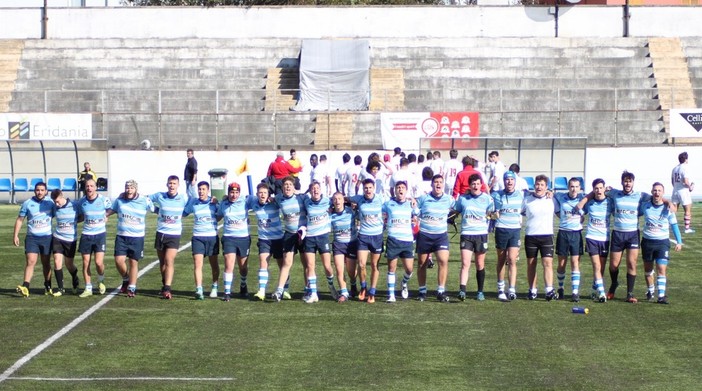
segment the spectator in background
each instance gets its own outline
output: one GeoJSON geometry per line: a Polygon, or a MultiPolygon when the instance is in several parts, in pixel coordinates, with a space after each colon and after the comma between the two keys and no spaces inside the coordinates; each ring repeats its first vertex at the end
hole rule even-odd
{"type": "Polygon", "coordinates": [[[186,184],[186,193],[189,198],[197,198],[197,171],[198,173],[197,161],[194,157],[194,151],[191,149],[187,149],[187,160],[186,165],[184,171],[184,180],[186,184]]]}
{"type": "Polygon", "coordinates": [[[390,163],[394,171],[395,171],[399,170],[400,164],[400,159],[405,156],[403,156],[402,151],[400,147],[395,147],[393,153],[394,151],[394,154],[391,159],[390,163]]]}
{"type": "Polygon", "coordinates": [[[515,172],[516,176],[516,182],[515,186],[516,190],[524,192],[530,190],[527,181],[523,178],[519,176],[520,168],[520,166],[516,163],[514,163],[509,166],[509,171],[515,172]]]}
{"type": "MultiPolygon", "coordinates": [[[[473,168],[476,163],[475,159],[469,156],[465,156],[462,160],[463,170],[457,175],[452,194],[453,198],[456,199],[461,195],[466,193],[470,187],[469,179],[471,175],[476,173],[481,175],[482,179],[482,174],[473,168]]],[[[481,192],[488,193],[488,189],[483,178],[481,188],[481,192]]]]}
{"type": "Polygon", "coordinates": [[[489,185],[490,191],[497,191],[503,189],[503,183],[502,178],[506,170],[505,166],[500,160],[499,153],[496,151],[491,151],[488,156],[489,162],[488,166],[490,174],[489,185]]]}
{"type": "MultiPolygon", "coordinates": [[[[296,150],[293,148],[294,149],[290,149],[290,157],[288,161],[292,167],[296,168],[300,168],[302,165],[296,154],[296,150]]],[[[294,186],[295,190],[299,192],[301,189],[301,184],[299,178],[299,173],[292,173],[290,174],[294,179],[294,186]]]]}
{"type": "Polygon", "coordinates": [[[694,189],[694,184],[691,179],[688,170],[688,155],[686,151],[678,155],[679,164],[673,169],[671,177],[673,188],[672,202],[676,204],[677,208],[682,203],[684,210],[684,226],[686,234],[694,233],[696,231],[691,228],[692,208],[692,200],[691,193],[694,189]]]}
{"type": "Polygon", "coordinates": [[[354,165],[348,168],[344,175],[343,183],[346,190],[344,195],[348,197],[354,196],[358,194],[358,186],[357,185],[361,176],[361,172],[363,171],[362,158],[359,154],[354,157],[354,165]]]}
{"type": "Polygon", "coordinates": [[[88,179],[91,179],[95,181],[98,179],[96,174],[91,168],[91,164],[88,162],[84,162],[84,170],[79,173],[78,177],[79,189],[84,196],[85,192],[85,184],[88,179]]]}
{"type": "Polygon", "coordinates": [[[335,176],[335,183],[336,191],[343,193],[345,192],[344,181],[344,176],[347,171],[351,166],[351,157],[349,153],[345,153],[342,158],[343,165],[339,166],[336,171],[335,176]]]}
{"type": "Polygon", "coordinates": [[[440,175],[444,176],[444,162],[441,158],[441,154],[438,150],[433,152],[433,160],[431,160],[430,165],[431,168],[434,173],[434,175],[440,175]]]}
{"type": "Polygon", "coordinates": [[[275,194],[280,194],[282,191],[282,179],[293,174],[299,173],[303,168],[304,166],[295,167],[288,162],[284,160],[283,152],[278,152],[276,158],[269,166],[267,173],[267,177],[269,181],[269,186],[274,190],[275,194]]]}
{"type": "Polygon", "coordinates": [[[449,152],[450,160],[446,161],[444,165],[444,176],[446,184],[446,192],[448,193],[452,191],[458,174],[462,169],[463,167],[461,163],[457,158],[459,152],[455,149],[453,149],[449,152]]]}
{"type": "Polygon", "coordinates": [[[328,158],[323,154],[319,156],[319,161],[316,154],[312,154],[310,158],[310,163],[312,167],[310,175],[310,183],[318,182],[323,195],[326,197],[331,197],[332,191],[331,175],[329,167],[326,163],[328,158]]]}

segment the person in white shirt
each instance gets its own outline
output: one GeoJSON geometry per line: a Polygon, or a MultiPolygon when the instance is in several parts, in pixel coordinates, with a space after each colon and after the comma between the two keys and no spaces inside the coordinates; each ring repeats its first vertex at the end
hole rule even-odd
{"type": "Polygon", "coordinates": [[[336,191],[344,194],[346,189],[343,183],[344,176],[347,171],[351,166],[351,156],[347,153],[345,153],[342,158],[343,164],[337,168],[335,178],[336,191]]]}
{"type": "Polygon", "coordinates": [[[433,152],[433,159],[430,163],[430,167],[431,167],[434,174],[436,175],[440,175],[444,176],[444,162],[441,158],[441,154],[438,150],[433,152]]]}
{"type": "Polygon", "coordinates": [[[444,175],[446,186],[446,192],[451,193],[453,189],[458,173],[463,170],[463,166],[461,162],[457,159],[458,155],[458,150],[453,149],[449,152],[450,160],[446,161],[444,165],[444,175]]]}
{"type": "Polygon", "coordinates": [[[324,154],[319,157],[319,162],[317,162],[317,154],[312,154],[310,158],[310,163],[312,167],[310,174],[310,183],[317,182],[319,183],[323,195],[327,197],[331,197],[331,176],[326,163],[327,158],[324,154]]]}
{"type": "Polygon", "coordinates": [[[488,156],[489,162],[490,177],[489,180],[489,188],[493,191],[498,191],[504,189],[502,178],[506,170],[505,166],[500,160],[499,153],[496,151],[491,151],[488,156]]]}
{"type": "Polygon", "coordinates": [[[394,154],[390,160],[390,163],[394,171],[395,171],[399,170],[400,164],[400,160],[403,156],[402,155],[402,151],[400,147],[395,147],[393,153],[394,151],[394,154]]]}
{"type": "Polygon", "coordinates": [[[678,206],[682,203],[684,210],[684,222],[685,228],[684,232],[688,234],[696,232],[691,227],[691,221],[692,217],[691,213],[692,201],[691,193],[694,189],[694,184],[691,179],[688,172],[688,152],[684,152],[678,155],[679,164],[672,170],[671,178],[673,189],[672,202],[678,206]]]}
{"type": "Polygon", "coordinates": [[[400,161],[400,169],[394,173],[390,179],[389,188],[390,188],[391,196],[395,197],[394,190],[395,185],[399,182],[405,182],[407,186],[406,187],[406,193],[408,197],[412,198],[416,197],[417,186],[417,182],[415,177],[410,171],[408,165],[409,164],[408,159],[402,158],[400,161]]]}
{"type": "Polygon", "coordinates": [[[359,154],[354,157],[354,165],[350,166],[347,170],[344,175],[343,182],[345,190],[345,194],[348,198],[359,194],[357,189],[361,187],[356,185],[360,183],[361,172],[363,171],[362,158],[359,154]]]}
{"type": "Polygon", "coordinates": [[[515,189],[519,191],[526,192],[530,191],[527,181],[523,178],[519,176],[520,168],[518,164],[516,163],[512,163],[509,167],[509,171],[513,172],[517,175],[515,183],[515,189]]]}

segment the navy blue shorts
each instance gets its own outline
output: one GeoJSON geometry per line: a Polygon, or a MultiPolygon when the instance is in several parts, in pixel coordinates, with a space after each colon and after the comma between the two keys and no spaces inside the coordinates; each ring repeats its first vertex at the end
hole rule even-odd
{"type": "Polygon", "coordinates": [[[556,241],[556,254],[563,257],[578,255],[578,256],[583,255],[584,251],[583,245],[582,234],[582,230],[575,231],[559,230],[556,241]]]}
{"type": "Polygon", "coordinates": [[[82,254],[88,254],[102,252],[104,253],[106,248],[106,233],[100,233],[102,234],[90,235],[85,235],[85,234],[81,236],[78,251],[82,254]]]}
{"type": "Polygon", "coordinates": [[[259,250],[259,254],[271,254],[273,258],[278,259],[283,258],[283,239],[275,239],[271,240],[267,239],[259,239],[257,245],[259,250]]]}
{"type": "Polygon", "coordinates": [[[496,227],[494,236],[495,244],[496,249],[501,250],[505,250],[509,248],[521,248],[521,228],[504,228],[496,227]]]}
{"type": "Polygon", "coordinates": [[[329,234],[324,234],[318,236],[310,237],[306,237],[303,242],[302,248],[302,252],[307,253],[314,253],[318,252],[320,254],[330,253],[329,238],[329,234]]]}
{"type": "Polygon", "coordinates": [[[609,241],[600,241],[586,238],[586,251],[590,256],[597,255],[604,258],[607,257],[609,253],[610,243],[609,241]]]}
{"type": "Polygon", "coordinates": [[[202,255],[207,257],[215,255],[219,255],[219,238],[216,236],[193,236],[191,240],[192,255],[202,255]]]}
{"type": "Polygon", "coordinates": [[[552,258],[554,255],[554,250],[553,235],[525,235],[525,251],[527,258],[536,258],[540,253],[542,258],[547,257],[552,258]]]}
{"type": "Polygon", "coordinates": [[[480,235],[460,235],[460,250],[467,250],[471,251],[476,254],[485,254],[488,249],[488,234],[484,234],[480,235]]]}
{"type": "Polygon", "coordinates": [[[61,254],[67,258],[74,258],[76,253],[77,247],[77,241],[67,241],[54,237],[52,243],[52,250],[53,254],[61,254]]]}
{"type": "Polygon", "coordinates": [[[344,255],[349,258],[354,260],[357,259],[358,243],[357,239],[347,243],[333,242],[332,247],[332,252],[334,256],[339,255],[344,255]]]}
{"type": "Polygon", "coordinates": [[[383,234],[375,235],[369,235],[359,234],[358,239],[358,251],[368,251],[374,254],[382,254],[383,250],[383,234]]]}
{"type": "Polygon", "coordinates": [[[156,233],[154,248],[160,251],[164,251],[168,249],[180,249],[180,241],[181,235],[172,235],[166,234],[159,232],[156,233]]]}
{"type": "Polygon", "coordinates": [[[144,256],[144,237],[132,237],[117,235],[115,241],[115,245],[114,256],[125,256],[130,259],[137,260],[141,260],[144,256]]]}
{"type": "Polygon", "coordinates": [[[284,232],[282,242],[282,247],[283,253],[287,253],[292,252],[293,254],[298,253],[301,249],[301,243],[297,232],[294,233],[284,232]]]}
{"type": "Polygon", "coordinates": [[[25,254],[33,253],[43,255],[50,255],[52,250],[52,235],[38,236],[28,234],[25,239],[25,254]]]}
{"type": "Polygon", "coordinates": [[[637,229],[636,231],[626,232],[612,231],[611,238],[610,252],[621,252],[626,249],[638,249],[640,246],[640,241],[639,232],[637,229]]]}
{"type": "Polygon", "coordinates": [[[414,246],[412,241],[401,241],[396,239],[392,237],[388,237],[386,243],[386,259],[390,260],[414,258],[414,246]]]}
{"type": "Polygon", "coordinates": [[[248,257],[250,251],[251,241],[250,237],[241,237],[223,236],[221,240],[222,244],[223,254],[235,254],[240,257],[248,257]]]}
{"type": "Polygon", "coordinates": [[[643,238],[641,244],[642,254],[642,258],[644,262],[648,263],[656,261],[663,259],[667,261],[669,260],[670,240],[668,239],[659,240],[643,238]]]}
{"type": "Polygon", "coordinates": [[[419,254],[428,254],[443,250],[449,251],[449,242],[448,233],[435,234],[425,233],[420,231],[417,238],[416,251],[419,254]]]}

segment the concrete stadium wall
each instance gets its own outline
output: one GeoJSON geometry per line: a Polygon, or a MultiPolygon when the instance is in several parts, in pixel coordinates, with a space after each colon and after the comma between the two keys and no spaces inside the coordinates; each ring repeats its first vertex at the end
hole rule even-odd
{"type": "MultiPolygon", "coordinates": [[[[148,8],[50,8],[48,12],[48,38],[55,39],[100,38],[260,38],[264,37],[297,38],[359,37],[374,38],[397,37],[555,37],[553,7],[488,6],[464,7],[442,7],[263,7],[241,8],[235,7],[197,8],[156,7],[148,8]]],[[[702,7],[659,7],[631,7],[630,35],[638,37],[660,36],[665,37],[702,36],[702,7]]],[[[559,37],[621,37],[623,33],[623,7],[613,6],[560,7],[559,37]]],[[[3,22],[0,39],[37,39],[41,37],[41,8],[24,8],[20,9],[0,9],[0,17],[3,22]]]]}

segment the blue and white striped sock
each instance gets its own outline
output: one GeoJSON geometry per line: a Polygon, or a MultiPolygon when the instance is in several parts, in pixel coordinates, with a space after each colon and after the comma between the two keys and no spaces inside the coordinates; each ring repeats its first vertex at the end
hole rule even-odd
{"type": "Polygon", "coordinates": [[[666,276],[657,275],[657,279],[658,297],[661,298],[665,296],[666,294],[666,288],[667,280],[666,276]]]}
{"type": "Polygon", "coordinates": [[[267,269],[260,268],[258,272],[259,286],[259,291],[263,290],[264,291],[265,291],[267,286],[269,274],[267,269]]]}
{"type": "Polygon", "coordinates": [[[311,275],[313,276],[308,277],[308,279],[310,294],[315,295],[317,294],[317,282],[316,275],[311,275]]]}
{"type": "Polygon", "coordinates": [[[231,294],[231,288],[234,278],[234,274],[225,272],[223,275],[224,287],[224,293],[227,294],[231,294]]]}
{"type": "Polygon", "coordinates": [[[572,290],[574,294],[578,294],[579,293],[580,279],[580,272],[578,271],[574,271],[571,276],[571,280],[572,290]]]}
{"type": "Polygon", "coordinates": [[[395,295],[396,276],[395,273],[388,272],[387,276],[388,294],[390,297],[394,297],[395,295]]]}

